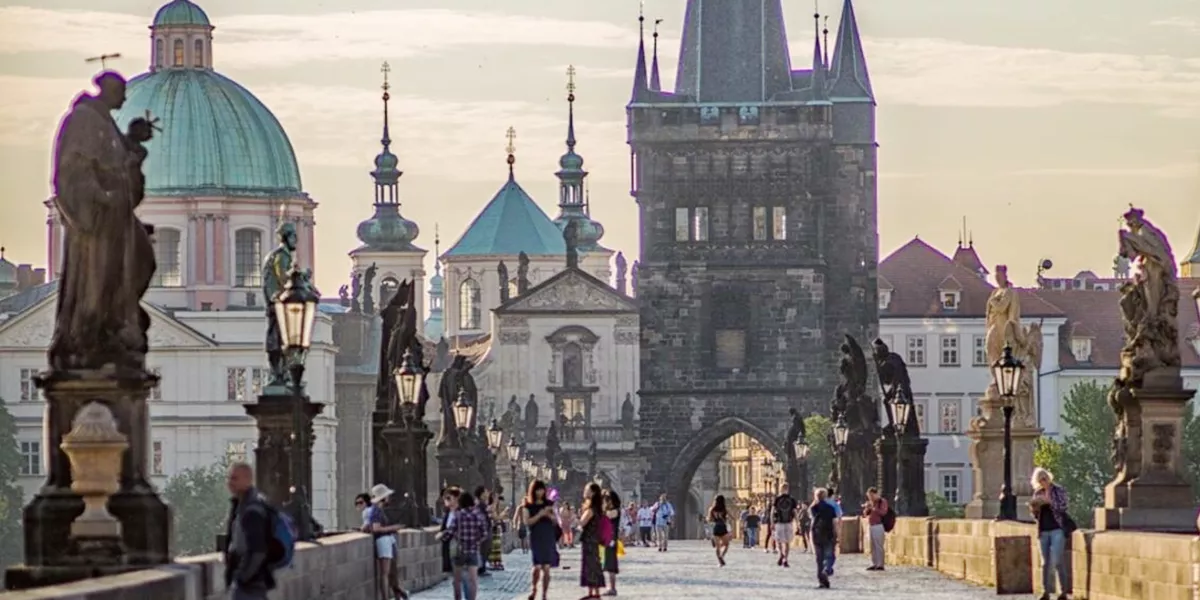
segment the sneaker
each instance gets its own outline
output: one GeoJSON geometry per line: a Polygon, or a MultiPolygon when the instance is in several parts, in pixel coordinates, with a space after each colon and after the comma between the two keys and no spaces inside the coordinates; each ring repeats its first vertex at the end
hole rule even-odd
{"type": "Polygon", "coordinates": [[[826,589],[830,588],[830,582],[828,578],[822,574],[819,574],[818,577],[819,584],[819,588],[826,589]]]}

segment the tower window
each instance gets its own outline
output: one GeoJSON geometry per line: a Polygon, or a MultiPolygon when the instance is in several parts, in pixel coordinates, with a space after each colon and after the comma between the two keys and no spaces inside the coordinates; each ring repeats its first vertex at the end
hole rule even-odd
{"type": "Polygon", "coordinates": [[[399,287],[399,283],[395,277],[388,276],[383,279],[380,284],[380,293],[379,295],[381,306],[385,306],[389,304],[394,296],[397,292],[399,287]]]}
{"type": "Polygon", "coordinates": [[[689,209],[685,207],[675,208],[675,237],[676,241],[689,241],[690,237],[690,226],[689,209]]]}
{"type": "Polygon", "coordinates": [[[757,206],[753,208],[753,228],[752,232],[753,240],[758,241],[767,240],[767,233],[768,229],[766,207],[757,206]]]}
{"type": "Polygon", "coordinates": [[[194,53],[193,62],[195,67],[204,67],[204,44],[202,40],[195,40],[194,45],[194,53]]]}
{"type": "Polygon", "coordinates": [[[173,44],[173,66],[178,67],[184,66],[184,42],[180,39],[176,39],[173,44]]]}
{"type": "Polygon", "coordinates": [[[165,66],[165,42],[161,39],[157,39],[155,43],[155,66],[160,68],[165,66]]]}
{"type": "Polygon", "coordinates": [[[707,241],[709,238],[709,216],[707,207],[697,207],[693,209],[692,222],[692,239],[695,241],[707,241]]]}
{"type": "Polygon", "coordinates": [[[260,268],[263,259],[262,250],[262,233],[255,229],[242,229],[235,232],[235,287],[257,287],[262,285],[262,274],[260,268]]]}
{"type": "Polygon", "coordinates": [[[481,291],[478,283],[472,279],[468,278],[461,283],[459,293],[460,329],[467,330],[479,329],[481,320],[481,291]]]}
{"type": "Polygon", "coordinates": [[[168,228],[160,228],[155,231],[153,241],[157,266],[152,285],[160,287],[177,287],[182,285],[180,259],[181,237],[179,230],[168,228]]]}
{"type": "Polygon", "coordinates": [[[787,237],[787,214],[786,207],[777,206],[772,208],[772,238],[775,240],[785,240],[787,237]]]}

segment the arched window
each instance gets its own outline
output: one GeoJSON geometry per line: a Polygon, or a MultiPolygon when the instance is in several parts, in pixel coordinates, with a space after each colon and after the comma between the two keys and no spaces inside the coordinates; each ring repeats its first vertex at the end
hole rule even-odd
{"type": "Polygon", "coordinates": [[[380,297],[380,306],[387,306],[395,295],[399,287],[399,283],[396,278],[389,276],[381,280],[379,297],[380,297]]]}
{"type": "Polygon", "coordinates": [[[194,41],[194,53],[193,62],[195,67],[205,67],[204,45],[203,41],[198,39],[194,41]]]}
{"type": "Polygon", "coordinates": [[[461,283],[459,293],[460,329],[468,330],[479,329],[481,320],[481,294],[479,284],[472,279],[468,278],[461,283]]]}
{"type": "Polygon", "coordinates": [[[180,39],[176,39],[173,44],[173,66],[178,67],[184,66],[184,42],[180,39]]]}
{"type": "Polygon", "coordinates": [[[262,286],[261,265],[263,260],[262,243],[262,233],[256,229],[242,229],[235,232],[235,287],[258,287],[262,286]]]}
{"type": "Polygon", "coordinates": [[[177,287],[182,285],[181,268],[181,235],[179,230],[168,228],[156,228],[153,238],[155,257],[157,264],[157,269],[151,285],[158,287],[177,287]]]}
{"type": "Polygon", "coordinates": [[[571,388],[578,388],[583,386],[583,354],[581,346],[577,343],[568,343],[563,348],[562,368],[563,382],[564,387],[571,388]]]}
{"type": "Polygon", "coordinates": [[[155,43],[155,65],[157,68],[161,68],[165,66],[165,42],[161,39],[157,39],[155,43]]]}

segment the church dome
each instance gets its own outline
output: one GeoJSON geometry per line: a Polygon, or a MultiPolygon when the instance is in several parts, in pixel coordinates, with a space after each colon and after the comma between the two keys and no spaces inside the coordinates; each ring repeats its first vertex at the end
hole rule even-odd
{"type": "Polygon", "coordinates": [[[173,0],[159,9],[154,18],[153,26],[211,26],[208,16],[200,7],[189,0],[173,0]]]}
{"type": "Polygon", "coordinates": [[[399,204],[377,203],[373,216],[359,224],[357,230],[357,236],[367,249],[381,251],[406,251],[414,249],[412,242],[419,236],[419,228],[416,223],[407,219],[399,214],[399,204]]]}
{"type": "Polygon", "coordinates": [[[579,251],[587,252],[602,249],[598,242],[604,235],[605,231],[602,225],[581,211],[575,212],[564,211],[554,222],[563,232],[571,221],[577,221],[577,247],[579,251]]]}

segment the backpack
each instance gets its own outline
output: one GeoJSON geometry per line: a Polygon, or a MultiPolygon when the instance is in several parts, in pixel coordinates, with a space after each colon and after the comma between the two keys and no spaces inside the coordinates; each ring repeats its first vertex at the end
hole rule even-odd
{"type": "Polygon", "coordinates": [[[883,525],[885,532],[891,532],[895,526],[896,520],[896,515],[893,509],[889,504],[887,511],[881,516],[881,524],[883,525]]]}
{"type": "Polygon", "coordinates": [[[297,528],[291,516],[280,510],[264,502],[269,524],[269,529],[267,539],[267,568],[273,572],[292,565],[295,551],[295,545],[298,535],[297,528]]]}
{"type": "Polygon", "coordinates": [[[604,515],[600,515],[596,530],[599,543],[602,545],[607,546],[613,542],[614,536],[614,531],[611,519],[604,515]]]}

